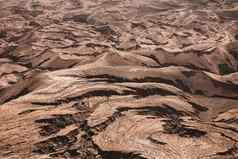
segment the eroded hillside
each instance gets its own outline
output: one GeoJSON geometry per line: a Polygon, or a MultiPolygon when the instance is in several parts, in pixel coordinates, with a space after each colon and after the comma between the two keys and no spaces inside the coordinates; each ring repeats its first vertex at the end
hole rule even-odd
{"type": "Polygon", "coordinates": [[[238,159],[238,1],[234,0],[6,0],[0,0],[0,159],[45,159],[49,158],[88,159],[238,159]]]}

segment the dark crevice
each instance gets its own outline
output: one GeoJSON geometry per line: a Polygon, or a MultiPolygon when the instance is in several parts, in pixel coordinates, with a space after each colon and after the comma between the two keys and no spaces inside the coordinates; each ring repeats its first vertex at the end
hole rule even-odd
{"type": "Polygon", "coordinates": [[[101,26],[96,26],[95,29],[96,31],[102,33],[100,34],[111,35],[109,36],[114,35],[118,35],[118,33],[113,30],[109,25],[103,25],[101,26]]]}
{"type": "Polygon", "coordinates": [[[176,134],[180,136],[180,137],[197,138],[201,137],[207,134],[207,132],[200,130],[188,127],[188,126],[182,124],[182,120],[178,118],[176,119],[174,119],[164,120],[165,124],[163,125],[165,133],[172,134],[176,134]]]}
{"type": "Polygon", "coordinates": [[[105,74],[101,75],[89,75],[84,78],[91,79],[89,80],[93,82],[97,82],[104,81],[110,83],[125,82],[131,82],[129,81],[133,82],[132,81],[126,78],[121,77],[117,76],[107,75],[109,74],[105,74]]]}
{"type": "Polygon", "coordinates": [[[232,141],[236,143],[238,143],[238,140],[233,138],[229,136],[224,134],[225,133],[220,133],[221,135],[222,136],[231,140],[232,141]]]}
{"type": "Polygon", "coordinates": [[[101,75],[97,75],[91,76],[89,75],[84,78],[90,79],[91,82],[104,82],[113,83],[130,82],[143,83],[148,82],[163,83],[177,87],[180,89],[185,90],[183,91],[191,92],[189,87],[180,80],[176,80],[176,82],[174,82],[170,80],[165,79],[157,77],[147,77],[140,79],[130,79],[122,77],[116,76],[105,74],[101,75]]]}
{"type": "Polygon", "coordinates": [[[40,126],[41,129],[39,133],[43,136],[49,136],[49,135],[57,133],[59,130],[65,128],[66,126],[74,124],[75,122],[74,118],[72,114],[65,114],[61,115],[54,115],[50,118],[39,119],[35,121],[36,123],[45,124],[42,126],[40,126]]]}
{"type": "Polygon", "coordinates": [[[108,119],[104,122],[97,125],[91,128],[94,130],[96,131],[94,132],[101,132],[105,130],[108,126],[114,122],[119,118],[123,116],[122,112],[124,111],[121,110],[120,110],[116,111],[116,112],[111,115],[113,116],[108,117],[108,119]]]}
{"type": "Polygon", "coordinates": [[[200,105],[193,102],[187,102],[192,105],[192,106],[195,110],[196,111],[201,112],[205,112],[209,110],[209,109],[200,105]]]}
{"type": "Polygon", "coordinates": [[[231,96],[232,97],[226,96],[218,95],[214,95],[209,97],[220,98],[229,99],[234,100],[238,100],[238,96],[233,97],[231,96]]]}
{"type": "Polygon", "coordinates": [[[233,146],[226,151],[224,152],[220,152],[216,153],[215,157],[216,156],[227,156],[225,157],[229,156],[232,158],[230,159],[234,159],[238,158],[238,149],[235,145],[233,146]]]}
{"type": "Polygon", "coordinates": [[[213,83],[215,87],[219,88],[223,88],[224,90],[235,91],[233,92],[238,92],[238,85],[232,83],[226,82],[226,83],[218,81],[212,80],[211,80],[213,83]]]}
{"type": "Polygon", "coordinates": [[[86,98],[92,97],[96,97],[100,96],[102,97],[104,96],[109,97],[115,95],[129,95],[133,93],[133,91],[127,91],[119,92],[112,90],[95,90],[93,91],[92,91],[85,93],[84,94],[79,96],[66,99],[67,100],[71,101],[74,100],[86,98]]]}
{"type": "Polygon", "coordinates": [[[189,86],[185,84],[184,81],[176,79],[175,82],[176,80],[176,84],[174,86],[180,89],[181,89],[186,92],[191,93],[191,91],[189,87],[187,87],[189,86]]]}
{"type": "Polygon", "coordinates": [[[138,154],[134,153],[128,153],[116,151],[105,151],[101,153],[103,154],[102,155],[104,159],[147,159],[138,154]]]}
{"type": "Polygon", "coordinates": [[[195,76],[197,72],[195,71],[182,71],[183,74],[188,78],[195,76]]]}
{"type": "Polygon", "coordinates": [[[220,122],[223,122],[229,124],[238,124],[238,118],[232,118],[228,119],[224,119],[218,121],[220,122]]]}
{"type": "Polygon", "coordinates": [[[23,111],[17,114],[19,115],[23,115],[28,114],[32,112],[39,110],[37,109],[30,109],[23,111]]]}
{"type": "Polygon", "coordinates": [[[223,75],[225,75],[236,72],[236,70],[235,70],[227,65],[228,64],[219,64],[218,66],[220,74],[223,75]]]}
{"type": "Polygon", "coordinates": [[[3,30],[0,30],[0,39],[8,37],[7,36],[7,31],[3,30]]]}
{"type": "Polygon", "coordinates": [[[88,47],[95,48],[97,47],[106,48],[104,49],[109,48],[109,46],[101,44],[91,43],[87,43],[86,46],[88,47]]]}
{"type": "Polygon", "coordinates": [[[172,107],[167,105],[162,105],[164,106],[148,106],[137,108],[132,108],[126,107],[118,108],[118,111],[122,112],[132,110],[136,110],[137,114],[139,115],[152,116],[162,118],[177,118],[182,116],[187,115],[187,113],[180,111],[178,111],[172,107]]]}
{"type": "Polygon", "coordinates": [[[157,57],[155,55],[151,54],[152,55],[140,55],[148,58],[149,58],[156,62],[160,67],[161,65],[161,64],[157,57]]]}
{"type": "Polygon", "coordinates": [[[80,132],[76,129],[74,130],[73,130],[64,136],[59,136],[53,137],[41,142],[36,143],[34,146],[32,151],[35,153],[43,154],[47,154],[55,152],[60,149],[69,147],[78,140],[77,139],[75,136],[80,132]]]}
{"type": "Polygon", "coordinates": [[[219,128],[232,131],[236,133],[238,133],[238,129],[236,129],[232,127],[228,127],[220,126],[216,124],[214,124],[212,123],[211,125],[216,127],[219,128]]]}
{"type": "Polygon", "coordinates": [[[155,87],[154,87],[150,86],[152,87],[139,88],[131,87],[127,87],[135,91],[134,95],[135,94],[136,95],[135,98],[143,98],[148,96],[157,95],[165,96],[172,95],[176,95],[176,94],[170,91],[163,89],[155,87]]]}
{"type": "Polygon", "coordinates": [[[228,53],[232,53],[230,54],[234,56],[233,57],[237,60],[238,60],[238,33],[236,36],[236,39],[237,37],[236,41],[232,42],[227,45],[227,50],[230,52],[228,53]]]}
{"type": "Polygon", "coordinates": [[[65,17],[64,20],[66,21],[73,20],[74,22],[87,23],[88,23],[88,19],[89,15],[87,14],[79,14],[81,15],[76,15],[72,17],[65,17]]]}
{"type": "Polygon", "coordinates": [[[39,102],[41,101],[34,102],[30,102],[34,105],[49,106],[56,105],[60,105],[62,103],[68,103],[72,101],[77,101],[81,99],[93,97],[106,97],[104,96],[109,97],[115,95],[127,95],[134,94],[134,91],[129,91],[127,90],[122,92],[118,92],[113,90],[96,90],[88,92],[87,92],[79,96],[71,97],[59,100],[52,102],[39,102]]]}
{"type": "Polygon", "coordinates": [[[157,140],[152,138],[153,137],[148,137],[148,138],[153,144],[160,145],[166,145],[168,143],[162,142],[157,140]]]}
{"type": "Polygon", "coordinates": [[[54,105],[52,106],[59,105],[62,103],[60,101],[55,101],[57,102],[31,102],[32,105],[36,105],[45,106],[51,106],[54,105]]]}

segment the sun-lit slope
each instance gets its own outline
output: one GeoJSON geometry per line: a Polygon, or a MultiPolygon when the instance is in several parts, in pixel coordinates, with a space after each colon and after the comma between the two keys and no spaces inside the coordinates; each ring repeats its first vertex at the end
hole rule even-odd
{"type": "Polygon", "coordinates": [[[6,1],[0,0],[0,132],[0,159],[36,159],[59,158],[106,159],[238,159],[238,154],[238,2],[231,0],[121,0],[114,1],[110,0],[12,0],[6,1]]]}

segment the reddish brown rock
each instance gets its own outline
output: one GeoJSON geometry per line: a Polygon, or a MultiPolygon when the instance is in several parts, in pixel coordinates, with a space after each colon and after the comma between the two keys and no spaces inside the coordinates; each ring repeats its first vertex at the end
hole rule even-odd
{"type": "Polygon", "coordinates": [[[238,154],[238,15],[238,3],[234,0],[119,0],[115,1],[107,0],[19,0],[0,1],[0,142],[0,159],[46,159],[50,158],[85,159],[238,159],[238,154]]]}

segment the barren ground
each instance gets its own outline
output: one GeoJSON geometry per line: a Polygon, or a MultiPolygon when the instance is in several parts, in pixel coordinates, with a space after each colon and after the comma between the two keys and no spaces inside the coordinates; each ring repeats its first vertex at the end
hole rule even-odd
{"type": "Polygon", "coordinates": [[[238,0],[232,0],[0,0],[0,159],[104,159],[238,159],[238,0]]]}

